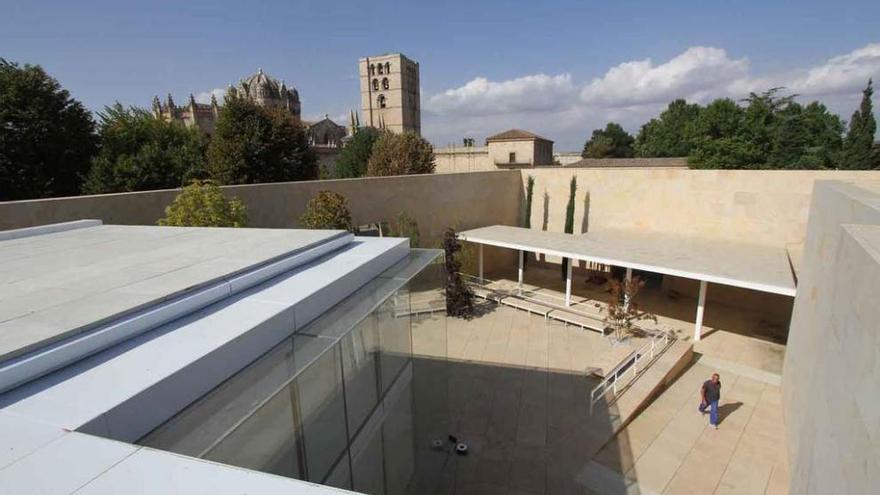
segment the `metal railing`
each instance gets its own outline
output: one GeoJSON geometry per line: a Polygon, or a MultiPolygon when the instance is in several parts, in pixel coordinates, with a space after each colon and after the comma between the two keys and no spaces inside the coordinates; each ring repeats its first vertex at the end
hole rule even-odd
{"type": "Polygon", "coordinates": [[[590,401],[590,414],[592,414],[595,404],[604,398],[610,389],[614,398],[618,397],[618,389],[631,382],[652,362],[654,358],[665,350],[669,344],[670,338],[669,332],[664,331],[655,333],[645,344],[623,361],[613,368],[597,386],[592,389],[590,401]],[[625,378],[631,373],[631,379],[620,385],[621,379],[625,378]],[[647,364],[640,368],[639,364],[647,359],[647,364]]]}

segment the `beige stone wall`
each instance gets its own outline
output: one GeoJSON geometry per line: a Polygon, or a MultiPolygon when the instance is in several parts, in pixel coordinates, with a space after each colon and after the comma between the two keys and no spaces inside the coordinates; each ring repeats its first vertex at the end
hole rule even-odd
{"type": "Polygon", "coordinates": [[[578,159],[561,164],[571,166],[577,168],[589,168],[593,167],[612,168],[621,168],[640,167],[644,168],[657,167],[669,167],[688,168],[687,157],[675,157],[633,158],[581,158],[578,155],[578,159]]]}
{"type": "Polygon", "coordinates": [[[488,147],[447,147],[447,148],[434,148],[435,160],[435,173],[450,173],[498,170],[489,160],[488,151],[488,147]]]}
{"type": "Polygon", "coordinates": [[[859,180],[880,179],[880,171],[739,171],[672,169],[609,169],[553,168],[521,170],[524,185],[528,174],[536,177],[531,220],[533,228],[563,232],[570,178],[577,175],[578,187],[575,205],[575,233],[598,229],[625,229],[672,232],[679,234],[783,246],[803,243],[810,198],[814,181],[818,179],[859,180]]]}
{"type": "Polygon", "coordinates": [[[880,482],[880,384],[880,306],[877,302],[880,282],[880,183],[860,182],[861,187],[835,182],[821,182],[813,195],[802,269],[790,328],[783,373],[783,407],[790,464],[791,494],[849,494],[876,493],[880,482]]]}

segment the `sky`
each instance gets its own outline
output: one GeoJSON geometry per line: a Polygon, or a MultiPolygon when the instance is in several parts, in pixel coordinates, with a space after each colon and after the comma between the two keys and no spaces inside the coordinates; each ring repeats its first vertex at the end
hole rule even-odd
{"type": "Polygon", "coordinates": [[[664,1],[415,1],[179,1],[173,2],[0,0],[0,56],[10,61],[40,65],[93,112],[115,102],[148,107],[153,96],[171,94],[179,104],[191,93],[203,101],[259,69],[298,88],[305,120],[328,116],[345,125],[349,109],[359,109],[357,62],[361,57],[399,51],[420,63],[422,132],[436,147],[460,143],[463,137],[482,138],[510,128],[524,128],[556,141],[555,151],[579,151],[592,130],[614,120],[633,133],[676,97],[704,103],[718,97],[743,98],[750,92],[783,85],[803,101],[820,100],[847,121],[856,107],[869,77],[880,81],[880,1],[664,1]]]}

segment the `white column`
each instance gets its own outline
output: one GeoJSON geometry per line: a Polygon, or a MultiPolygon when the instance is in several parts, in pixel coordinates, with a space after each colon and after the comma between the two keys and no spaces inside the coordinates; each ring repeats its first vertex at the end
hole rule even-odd
{"type": "Polygon", "coordinates": [[[566,286],[565,301],[565,305],[568,307],[571,303],[571,292],[572,270],[572,261],[573,260],[569,259],[567,265],[566,286]]]}
{"type": "MultiPolygon", "coordinates": [[[[627,310],[629,307],[630,299],[628,294],[625,290],[624,293],[624,310],[627,310]]],[[[626,269],[625,280],[626,282],[630,282],[632,278],[632,268],[628,267],[626,269]]]]}
{"type": "Polygon", "coordinates": [[[483,256],[483,244],[479,244],[478,264],[479,276],[479,281],[481,285],[484,283],[483,256]]]}
{"type": "Polygon", "coordinates": [[[520,250],[519,253],[518,277],[518,287],[521,293],[523,283],[524,275],[524,251],[520,250]]]}
{"type": "Polygon", "coordinates": [[[694,341],[700,341],[701,337],[701,331],[704,311],[705,299],[707,287],[707,281],[701,281],[700,284],[697,309],[695,322],[694,341]]]}

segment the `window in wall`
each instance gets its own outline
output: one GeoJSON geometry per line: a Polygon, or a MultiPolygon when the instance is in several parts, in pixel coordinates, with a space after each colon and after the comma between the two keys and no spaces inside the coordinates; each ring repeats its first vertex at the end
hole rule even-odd
{"type": "Polygon", "coordinates": [[[390,64],[391,63],[387,62],[385,64],[385,72],[389,74],[390,74],[391,70],[390,69],[390,64]]]}
{"type": "Polygon", "coordinates": [[[512,163],[510,164],[516,163],[516,153],[514,152],[510,152],[509,155],[509,163],[512,163]]]}
{"type": "Polygon", "coordinates": [[[383,78],[382,83],[382,88],[386,90],[390,89],[389,88],[389,82],[388,78],[383,78]]]}
{"type": "Polygon", "coordinates": [[[373,90],[378,91],[379,89],[379,83],[378,79],[373,79],[372,82],[373,90]]]}
{"type": "Polygon", "coordinates": [[[381,63],[377,65],[377,70],[379,75],[383,74],[383,63],[382,65],[381,63]]]}
{"type": "Polygon", "coordinates": [[[371,64],[369,67],[369,75],[374,75],[375,73],[375,64],[371,64]]]}
{"type": "Polygon", "coordinates": [[[377,99],[377,101],[379,108],[386,108],[386,99],[384,95],[379,95],[377,99]]]}

